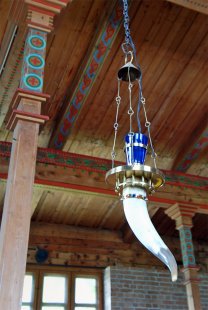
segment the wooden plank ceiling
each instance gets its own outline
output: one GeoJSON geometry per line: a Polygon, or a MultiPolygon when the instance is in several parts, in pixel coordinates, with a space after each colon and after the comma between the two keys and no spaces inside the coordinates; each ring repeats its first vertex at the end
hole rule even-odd
{"type": "MultiPolygon", "coordinates": [[[[131,32],[137,51],[143,74],[143,92],[145,97],[148,117],[152,124],[152,135],[158,158],[158,168],[180,171],[207,178],[208,170],[207,160],[208,140],[207,134],[208,104],[208,22],[207,15],[166,1],[137,0],[131,2],[129,11],[131,32]]],[[[125,38],[122,23],[122,11],[119,2],[100,0],[73,0],[57,19],[54,31],[49,35],[46,62],[44,92],[51,95],[51,99],[44,107],[43,113],[50,115],[50,120],[40,132],[39,147],[54,148],[72,153],[110,159],[113,140],[113,126],[116,108],[115,102],[117,82],[117,71],[124,63],[124,56],[120,47],[125,38]],[[70,116],[70,129],[67,124],[66,115],[70,116]]],[[[32,222],[36,223],[41,222],[60,225],[81,226],[96,229],[105,229],[122,232],[129,241],[127,229],[121,206],[116,196],[80,191],[40,186],[36,185],[34,193],[32,222]]],[[[8,21],[18,23],[18,32],[9,55],[0,83],[0,106],[1,110],[0,121],[0,140],[11,142],[12,134],[5,129],[4,120],[12,97],[19,80],[21,65],[22,49],[25,31],[24,20],[25,12],[24,8],[15,15],[8,17],[9,8],[8,1],[0,0],[0,14],[4,16],[0,20],[0,39],[3,43],[3,31],[8,21]]],[[[161,193],[167,200],[159,201],[150,201],[149,209],[154,222],[160,233],[170,236],[177,236],[173,221],[168,219],[161,208],[166,208],[179,197],[193,203],[199,202],[202,208],[207,209],[205,190],[195,193],[193,189],[175,190],[173,199],[171,185],[168,185],[166,194],[161,193]]],[[[117,145],[117,160],[124,161],[123,146],[124,135],[128,132],[128,95],[126,85],[122,84],[121,89],[122,102],[119,118],[119,129],[117,145]]],[[[44,168],[48,179],[60,176],[59,185],[67,182],[68,170],[53,166],[38,163],[36,177],[44,179],[44,168]],[[53,172],[48,172],[48,167],[52,167],[53,172]]],[[[195,238],[207,240],[207,216],[198,214],[195,218],[196,227],[193,231],[195,238]],[[206,225],[202,234],[198,229],[203,220],[206,225]]],[[[6,181],[2,180],[0,188],[0,202],[2,207],[6,181]]],[[[136,84],[133,88],[133,107],[136,108],[137,100],[136,84]]],[[[77,178],[81,187],[87,181],[83,178],[90,178],[90,174],[77,178]]],[[[72,184],[77,177],[77,170],[70,170],[72,184]]],[[[7,174],[7,164],[3,164],[0,173],[7,174]]],[[[95,176],[94,182],[104,179],[104,174],[95,176]]],[[[141,113],[141,122],[145,133],[144,116],[141,113]]],[[[151,164],[151,158],[146,162],[151,164]]],[[[134,127],[136,132],[136,121],[134,127]]]]}

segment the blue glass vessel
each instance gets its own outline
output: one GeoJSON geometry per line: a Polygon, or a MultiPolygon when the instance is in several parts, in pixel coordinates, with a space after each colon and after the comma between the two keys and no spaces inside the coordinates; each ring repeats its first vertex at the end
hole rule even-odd
{"type": "Polygon", "coordinates": [[[128,133],[125,137],[125,145],[126,163],[127,165],[140,164],[144,164],[146,156],[148,141],[148,137],[145,135],[141,133],[135,133],[131,132],[133,133],[128,133]]]}

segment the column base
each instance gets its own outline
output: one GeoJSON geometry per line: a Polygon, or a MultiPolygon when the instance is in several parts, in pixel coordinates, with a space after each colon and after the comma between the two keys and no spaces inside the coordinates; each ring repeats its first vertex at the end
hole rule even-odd
{"type": "Polygon", "coordinates": [[[198,272],[200,268],[196,266],[188,266],[184,268],[183,267],[182,271],[184,274],[184,284],[186,287],[187,296],[188,308],[190,310],[200,310],[201,308],[200,300],[199,283],[200,281],[198,277],[198,272]]]}
{"type": "Polygon", "coordinates": [[[188,266],[181,269],[181,270],[184,274],[185,282],[184,280],[184,285],[188,284],[189,283],[197,283],[197,285],[200,281],[200,279],[198,277],[198,272],[200,269],[200,267],[196,266],[188,266]]]}

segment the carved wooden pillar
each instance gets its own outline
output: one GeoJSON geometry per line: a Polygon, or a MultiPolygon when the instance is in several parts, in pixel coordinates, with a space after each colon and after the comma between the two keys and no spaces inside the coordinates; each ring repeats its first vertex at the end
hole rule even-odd
{"type": "Polygon", "coordinates": [[[183,263],[184,269],[183,267],[184,279],[184,283],[186,287],[188,306],[188,310],[200,310],[201,308],[200,300],[199,285],[198,272],[199,268],[196,266],[192,236],[191,229],[193,225],[192,218],[196,211],[196,207],[185,206],[176,204],[171,207],[165,211],[167,215],[176,221],[176,227],[179,231],[181,247],[183,263]]]}
{"type": "Polygon", "coordinates": [[[48,96],[42,93],[46,46],[47,32],[50,32],[52,28],[53,16],[61,10],[62,6],[67,4],[67,0],[57,0],[55,5],[52,0],[45,1],[27,0],[33,6],[28,6],[28,30],[25,47],[20,86],[15,93],[7,117],[7,127],[14,131],[8,177],[2,219],[0,238],[0,308],[6,310],[17,310],[21,309],[21,305],[22,291],[27,257],[27,253],[31,213],[31,206],[32,194],[35,170],[39,125],[44,123],[49,118],[41,114],[41,104],[47,100],[48,96]]]}

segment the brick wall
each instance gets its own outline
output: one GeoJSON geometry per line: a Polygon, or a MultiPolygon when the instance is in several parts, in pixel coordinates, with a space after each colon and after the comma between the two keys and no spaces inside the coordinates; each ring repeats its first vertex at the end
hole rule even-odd
{"type": "MultiPolygon", "coordinates": [[[[169,272],[154,268],[134,268],[114,267],[110,267],[106,269],[104,281],[105,293],[105,310],[147,310],[187,310],[186,288],[183,284],[183,274],[180,272],[178,281],[174,284],[171,280],[169,272]],[[111,296],[111,303],[109,301],[111,296]]],[[[203,305],[202,310],[208,310],[208,275],[202,274],[202,280],[200,285],[202,304],[203,305]]]]}
{"type": "Polygon", "coordinates": [[[204,273],[200,272],[200,296],[202,308],[202,310],[208,310],[208,273],[202,272],[204,273]]]}

